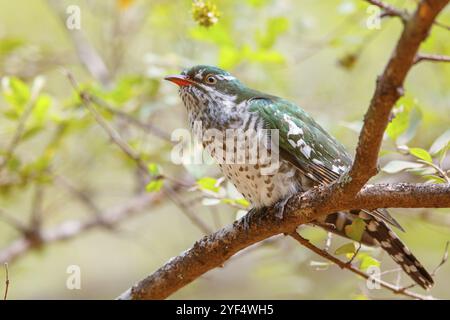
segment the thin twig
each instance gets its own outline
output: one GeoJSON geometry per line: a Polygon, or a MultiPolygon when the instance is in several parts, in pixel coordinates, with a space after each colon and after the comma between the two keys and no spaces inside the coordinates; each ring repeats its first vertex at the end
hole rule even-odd
{"type": "Polygon", "coordinates": [[[306,247],[315,253],[332,262],[339,266],[342,269],[346,269],[364,278],[364,279],[373,281],[379,284],[383,287],[389,290],[395,294],[404,295],[415,299],[424,300],[428,300],[435,299],[431,296],[426,296],[415,293],[407,290],[407,288],[400,288],[394,285],[372,276],[354,267],[351,263],[345,262],[333,256],[324,250],[317,247],[310,242],[306,239],[301,236],[296,232],[294,232],[289,235],[296,240],[302,245],[306,247]]]}
{"type": "Polygon", "coordinates": [[[432,162],[425,161],[420,159],[418,159],[417,162],[419,162],[429,166],[435,169],[441,176],[446,182],[450,184],[450,178],[444,170],[432,162]]]}
{"type": "Polygon", "coordinates": [[[414,61],[414,64],[416,64],[423,61],[436,62],[450,62],[450,56],[441,55],[437,54],[431,54],[419,53],[421,54],[417,54],[414,61]]]}
{"type": "Polygon", "coordinates": [[[150,123],[145,123],[139,120],[125,112],[117,109],[111,106],[105,101],[96,96],[90,96],[91,101],[95,104],[106,110],[111,113],[123,119],[127,122],[163,140],[168,142],[172,142],[169,134],[164,131],[158,127],[150,123]]]}
{"type": "Polygon", "coordinates": [[[434,277],[442,266],[447,262],[449,255],[448,251],[449,247],[450,241],[447,241],[444,252],[443,256],[440,262],[436,267],[431,274],[432,277],[434,277]]]}
{"type": "Polygon", "coordinates": [[[5,289],[4,296],[3,300],[7,300],[8,292],[10,283],[9,276],[8,263],[5,262],[4,264],[5,270],[5,278],[6,276],[5,283],[5,289]]]}
{"type": "Polygon", "coordinates": [[[376,0],[363,0],[373,5],[374,5],[378,7],[383,10],[383,16],[388,16],[399,17],[405,23],[408,19],[408,14],[405,10],[401,10],[391,5],[387,4],[382,1],[376,0]]]}
{"type": "Polygon", "coordinates": [[[78,188],[69,180],[65,177],[60,175],[54,174],[52,174],[55,180],[56,184],[64,188],[73,195],[92,212],[95,216],[99,216],[101,215],[101,211],[100,209],[90,197],[82,190],[78,188]]]}

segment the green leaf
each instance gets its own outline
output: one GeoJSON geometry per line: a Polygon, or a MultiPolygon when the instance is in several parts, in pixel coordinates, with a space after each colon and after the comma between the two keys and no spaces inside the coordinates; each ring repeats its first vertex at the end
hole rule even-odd
{"type": "Polygon", "coordinates": [[[5,100],[13,106],[17,111],[21,111],[30,98],[30,89],[28,85],[24,82],[17,78],[13,77],[6,77],[2,79],[3,93],[5,100]]]}
{"type": "Polygon", "coordinates": [[[359,218],[357,218],[351,223],[353,224],[345,226],[345,234],[350,238],[356,241],[361,241],[362,236],[366,226],[366,224],[363,219],[359,218]]]}
{"type": "Polygon", "coordinates": [[[351,253],[355,253],[356,251],[356,250],[355,246],[353,242],[349,243],[348,243],[341,246],[335,250],[335,254],[338,255],[346,254],[351,253]]]}
{"type": "Polygon", "coordinates": [[[225,47],[221,47],[219,54],[218,65],[223,68],[226,69],[231,69],[242,61],[242,56],[241,51],[235,48],[236,47],[227,46],[223,46],[225,47]]]}
{"type": "Polygon", "coordinates": [[[418,158],[431,163],[433,161],[431,155],[425,150],[421,148],[410,148],[409,151],[410,154],[418,158]]]}
{"type": "Polygon", "coordinates": [[[149,192],[157,192],[162,188],[164,181],[163,179],[157,179],[149,182],[146,186],[146,190],[149,192]]]}
{"type": "Polygon", "coordinates": [[[36,125],[40,126],[43,125],[47,117],[48,113],[50,107],[52,102],[51,97],[45,94],[41,94],[43,95],[40,95],[35,104],[32,114],[32,118],[36,125]]]}
{"type": "Polygon", "coordinates": [[[417,101],[410,96],[405,96],[398,101],[396,106],[393,110],[394,119],[390,122],[386,130],[386,132],[390,139],[394,141],[398,144],[405,144],[409,142],[415,135],[421,121],[422,117],[422,113],[417,105],[417,101]]]}
{"type": "Polygon", "coordinates": [[[400,172],[404,170],[422,168],[423,164],[418,163],[409,161],[395,160],[388,162],[381,170],[385,172],[391,174],[400,172]]]}
{"type": "Polygon", "coordinates": [[[237,204],[242,206],[246,208],[250,206],[249,200],[248,202],[247,200],[243,198],[238,198],[240,199],[235,199],[235,201],[237,204]]]}
{"type": "Polygon", "coordinates": [[[160,170],[159,166],[155,163],[149,163],[147,167],[148,171],[151,176],[156,176],[160,175],[160,170]]]}
{"type": "Polygon", "coordinates": [[[267,23],[265,32],[256,32],[256,39],[258,43],[260,48],[264,49],[268,49],[272,48],[276,41],[279,36],[287,31],[289,27],[289,20],[284,17],[273,17],[268,20],[267,23]]]}
{"type": "Polygon", "coordinates": [[[434,175],[423,175],[422,177],[425,179],[427,179],[427,181],[437,183],[447,183],[447,182],[444,178],[434,175]]]}
{"type": "Polygon", "coordinates": [[[250,204],[246,199],[242,198],[234,199],[228,198],[225,198],[221,199],[221,201],[226,204],[234,205],[238,205],[243,207],[246,208],[250,206],[250,204]]]}
{"type": "Polygon", "coordinates": [[[360,270],[365,271],[370,267],[374,266],[379,268],[381,264],[378,260],[374,258],[367,254],[361,254],[357,256],[360,260],[360,267],[359,265],[360,270]]]}
{"type": "Polygon", "coordinates": [[[205,177],[198,180],[197,179],[197,184],[201,190],[210,191],[216,193],[220,190],[220,186],[218,186],[218,180],[210,177],[205,177]]]}
{"type": "Polygon", "coordinates": [[[37,125],[39,126],[34,126],[26,130],[21,137],[21,140],[22,142],[27,140],[33,137],[37,134],[41,132],[44,128],[45,127],[41,126],[37,125]]]}
{"type": "Polygon", "coordinates": [[[434,155],[438,153],[442,150],[449,144],[450,144],[450,129],[449,129],[436,139],[433,143],[429,150],[430,154],[434,155]]]}

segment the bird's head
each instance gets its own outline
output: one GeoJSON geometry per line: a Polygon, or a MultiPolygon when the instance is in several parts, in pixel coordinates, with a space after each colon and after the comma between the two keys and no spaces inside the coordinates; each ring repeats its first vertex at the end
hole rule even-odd
{"type": "Polygon", "coordinates": [[[213,66],[199,65],[185,70],[180,74],[165,77],[165,80],[171,81],[180,87],[180,94],[185,103],[191,101],[197,104],[207,104],[215,101],[217,104],[219,101],[228,102],[238,102],[245,88],[242,83],[228,72],[213,66]]]}

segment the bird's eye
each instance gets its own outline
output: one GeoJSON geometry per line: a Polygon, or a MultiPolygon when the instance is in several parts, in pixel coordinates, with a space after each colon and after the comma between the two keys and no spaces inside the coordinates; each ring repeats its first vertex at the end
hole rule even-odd
{"type": "Polygon", "coordinates": [[[209,84],[215,84],[217,81],[217,77],[216,79],[213,75],[209,75],[205,77],[205,81],[209,84]]]}

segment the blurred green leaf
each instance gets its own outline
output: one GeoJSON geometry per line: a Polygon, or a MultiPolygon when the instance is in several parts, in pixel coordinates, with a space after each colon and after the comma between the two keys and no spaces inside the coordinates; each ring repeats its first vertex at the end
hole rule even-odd
{"type": "Polygon", "coordinates": [[[205,28],[197,27],[190,30],[189,34],[193,39],[211,43],[215,44],[219,46],[223,46],[234,47],[235,43],[232,38],[230,30],[222,23],[209,28],[205,28]]]}
{"type": "Polygon", "coordinates": [[[341,246],[335,250],[335,254],[338,255],[346,254],[351,253],[355,253],[356,251],[356,250],[355,246],[353,242],[349,243],[348,243],[341,246]]]}
{"type": "Polygon", "coordinates": [[[356,241],[361,241],[362,236],[366,226],[366,224],[363,219],[359,218],[357,218],[351,223],[353,224],[345,226],[345,234],[350,238],[356,241]]]}
{"type": "Polygon", "coordinates": [[[409,151],[410,154],[418,158],[431,163],[433,161],[431,155],[425,150],[421,148],[410,148],[409,151]]]}
{"type": "Polygon", "coordinates": [[[160,169],[158,165],[159,164],[153,163],[149,163],[147,167],[148,171],[151,176],[156,176],[160,175],[160,169]]]}
{"type": "Polygon", "coordinates": [[[25,41],[21,39],[15,38],[3,38],[1,39],[0,40],[0,57],[4,56],[9,54],[18,48],[19,48],[25,44],[25,41]]]}
{"type": "Polygon", "coordinates": [[[416,162],[398,160],[394,160],[389,162],[382,168],[382,171],[386,172],[391,174],[400,172],[401,171],[409,169],[422,168],[423,166],[424,165],[416,162]]]}
{"type": "Polygon", "coordinates": [[[218,180],[210,177],[205,177],[198,180],[197,179],[197,184],[201,190],[203,190],[210,191],[215,193],[219,192],[220,188],[221,187],[216,184],[218,184],[218,180]]]}
{"type": "Polygon", "coordinates": [[[157,179],[149,182],[146,186],[146,190],[149,192],[158,192],[163,187],[164,181],[163,179],[157,179]]]}
{"type": "Polygon", "coordinates": [[[42,126],[47,118],[49,109],[51,105],[52,100],[50,96],[45,94],[41,94],[36,101],[33,111],[31,115],[33,121],[35,125],[40,126],[42,126]]]}
{"type": "Polygon", "coordinates": [[[265,32],[257,31],[256,36],[255,36],[258,44],[261,49],[268,49],[272,48],[276,41],[279,36],[287,31],[289,27],[289,20],[284,17],[275,17],[268,19],[265,32]]]}
{"type": "Polygon", "coordinates": [[[444,178],[434,175],[423,175],[422,177],[430,182],[437,183],[447,183],[447,182],[444,178]]]}
{"type": "Polygon", "coordinates": [[[26,104],[30,98],[30,89],[28,85],[20,79],[13,77],[5,77],[2,79],[3,93],[6,101],[12,105],[17,112],[21,112],[26,104]]]}
{"type": "Polygon", "coordinates": [[[417,105],[417,101],[408,95],[403,97],[397,102],[396,106],[393,111],[394,118],[389,124],[386,130],[387,136],[398,144],[405,144],[411,140],[415,135],[422,118],[422,115],[417,105]]]}
{"type": "Polygon", "coordinates": [[[358,259],[361,261],[359,266],[360,270],[365,271],[369,268],[372,267],[378,267],[378,269],[381,265],[381,263],[379,261],[368,254],[364,253],[358,255],[358,259]]]}

